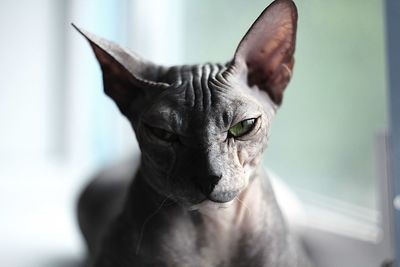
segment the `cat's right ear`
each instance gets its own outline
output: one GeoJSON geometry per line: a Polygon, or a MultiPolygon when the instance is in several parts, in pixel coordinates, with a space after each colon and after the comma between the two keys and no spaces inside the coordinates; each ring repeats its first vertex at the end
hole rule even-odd
{"type": "Polygon", "coordinates": [[[141,103],[153,94],[169,86],[168,84],[157,81],[165,70],[165,68],[143,60],[136,55],[130,52],[116,44],[83,30],[72,24],[72,26],[88,40],[100,65],[102,71],[104,88],[105,93],[113,99],[122,113],[128,116],[131,111],[135,109],[136,104],[138,109],[141,103]]]}

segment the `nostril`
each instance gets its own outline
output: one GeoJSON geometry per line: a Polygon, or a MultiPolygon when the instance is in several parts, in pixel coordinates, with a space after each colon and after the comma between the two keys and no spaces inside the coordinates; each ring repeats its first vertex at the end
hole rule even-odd
{"type": "Polygon", "coordinates": [[[206,177],[196,177],[195,181],[196,183],[199,187],[203,194],[204,194],[207,196],[213,191],[215,187],[221,179],[222,178],[222,174],[221,176],[214,175],[210,175],[206,177]]]}
{"type": "Polygon", "coordinates": [[[209,178],[209,182],[214,186],[221,180],[222,176],[221,174],[220,176],[214,175],[210,175],[209,178]]]}

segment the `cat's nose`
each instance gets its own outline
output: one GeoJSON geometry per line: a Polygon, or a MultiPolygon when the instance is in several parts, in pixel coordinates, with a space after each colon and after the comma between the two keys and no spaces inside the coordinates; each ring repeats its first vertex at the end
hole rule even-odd
{"type": "Polygon", "coordinates": [[[218,192],[218,191],[216,192],[212,192],[208,197],[210,200],[216,202],[221,203],[225,203],[231,201],[237,196],[239,192],[237,191],[222,191],[218,192]]]}
{"type": "Polygon", "coordinates": [[[205,177],[196,177],[196,182],[200,188],[201,192],[210,200],[214,202],[220,203],[224,203],[228,202],[232,200],[237,196],[238,192],[239,191],[216,191],[214,190],[216,186],[221,179],[223,175],[209,175],[205,177]]]}
{"type": "Polygon", "coordinates": [[[200,188],[201,192],[206,196],[208,197],[213,191],[215,187],[221,179],[222,177],[222,175],[209,175],[205,177],[200,177],[196,178],[196,182],[200,188]]]}

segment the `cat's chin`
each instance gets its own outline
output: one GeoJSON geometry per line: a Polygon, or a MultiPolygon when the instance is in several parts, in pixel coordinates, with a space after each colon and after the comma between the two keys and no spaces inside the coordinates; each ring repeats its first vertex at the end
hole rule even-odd
{"type": "Polygon", "coordinates": [[[232,200],[228,202],[222,203],[215,202],[207,199],[199,203],[193,205],[188,208],[191,211],[205,211],[212,210],[225,209],[230,207],[234,201],[235,199],[232,200]]]}

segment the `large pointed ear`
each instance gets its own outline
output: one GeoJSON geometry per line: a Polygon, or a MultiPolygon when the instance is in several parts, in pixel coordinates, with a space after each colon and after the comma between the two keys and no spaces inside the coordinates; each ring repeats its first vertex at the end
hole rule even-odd
{"type": "Polygon", "coordinates": [[[128,115],[129,110],[132,105],[143,103],[143,97],[147,97],[159,89],[164,89],[170,85],[158,81],[160,76],[165,72],[164,68],[143,60],[136,55],[130,52],[116,44],[81,29],[72,24],[72,26],[88,40],[101,67],[103,78],[104,89],[105,93],[113,99],[123,114],[128,115]]]}
{"type": "Polygon", "coordinates": [[[237,49],[233,60],[228,70],[241,73],[250,87],[256,86],[261,90],[267,93],[275,104],[280,105],[283,97],[283,92],[287,85],[291,77],[294,63],[294,57],[297,22],[297,10],[295,4],[290,0],[277,0],[268,6],[254,23],[241,41],[237,49]]]}

